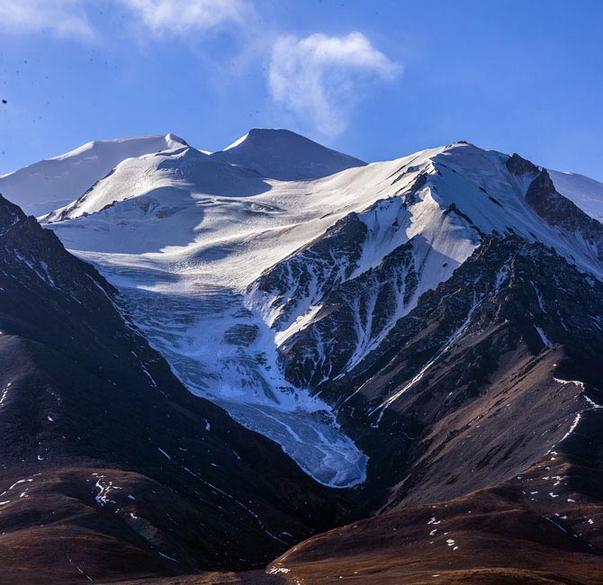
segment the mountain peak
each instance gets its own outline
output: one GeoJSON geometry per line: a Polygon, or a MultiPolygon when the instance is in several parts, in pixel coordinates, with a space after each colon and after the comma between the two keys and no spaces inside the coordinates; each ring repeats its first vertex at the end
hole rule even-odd
{"type": "Polygon", "coordinates": [[[233,149],[245,143],[248,144],[253,143],[257,145],[262,143],[271,145],[276,142],[286,140],[291,142],[295,141],[315,144],[321,146],[317,143],[299,134],[287,129],[277,128],[253,128],[222,150],[226,151],[233,149]]]}
{"type": "Polygon", "coordinates": [[[137,157],[166,150],[172,150],[188,146],[184,140],[173,134],[169,133],[164,135],[156,135],[91,141],[56,157],[34,163],[24,168],[0,177],[0,192],[22,208],[26,213],[40,216],[65,205],[76,199],[125,159],[137,157]]]}
{"type": "Polygon", "coordinates": [[[315,179],[330,175],[352,167],[365,166],[365,162],[316,143],[310,139],[285,129],[268,129],[254,128],[221,151],[214,153],[212,157],[226,162],[251,169],[266,177],[282,180],[300,180],[315,179]]]}
{"type": "Polygon", "coordinates": [[[175,134],[170,132],[164,136],[165,141],[168,148],[173,148],[183,146],[190,146],[184,139],[179,136],[175,134]]]}
{"type": "Polygon", "coordinates": [[[178,136],[172,133],[162,134],[109,139],[96,140],[90,141],[65,153],[49,159],[56,161],[65,160],[84,155],[88,156],[91,154],[98,156],[107,156],[115,158],[115,156],[127,157],[127,155],[138,156],[152,152],[177,148],[184,146],[188,146],[187,142],[178,136]]]}

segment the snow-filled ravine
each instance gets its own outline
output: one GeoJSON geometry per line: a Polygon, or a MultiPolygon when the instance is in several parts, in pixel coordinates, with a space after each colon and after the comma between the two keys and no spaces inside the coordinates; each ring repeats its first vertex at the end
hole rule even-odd
{"type": "MultiPolygon", "coordinates": [[[[413,309],[421,293],[440,284],[474,251],[483,233],[514,233],[549,244],[584,269],[596,272],[601,268],[592,246],[575,233],[562,233],[544,223],[524,202],[527,180],[519,180],[505,169],[506,155],[461,143],[424,151],[392,161],[369,164],[335,153],[290,133],[277,136],[274,156],[270,155],[271,131],[256,131],[221,153],[208,154],[190,147],[183,141],[170,143],[167,150],[126,158],[75,201],[43,218],[70,251],[95,264],[120,291],[124,310],[164,356],[189,390],[220,405],[242,424],[273,439],[309,474],[327,486],[346,487],[361,484],[366,476],[367,458],[338,425],[331,408],[306,388],[294,387],[282,375],[278,359],[279,346],[291,335],[309,326],[321,302],[315,284],[321,277],[320,258],[303,267],[312,285],[285,320],[277,318],[287,298],[253,295],[253,285],[262,273],[322,236],[341,219],[355,214],[366,227],[362,248],[349,278],[378,266],[395,247],[411,241],[413,261],[418,280],[413,298],[392,310],[392,321],[413,309]],[[298,178],[312,168],[312,180],[298,178]],[[268,178],[294,176],[295,180],[268,178]]],[[[352,355],[357,364],[382,336],[377,340],[363,339],[352,355]]],[[[331,249],[324,252],[330,265],[343,262],[331,249]]],[[[296,295],[298,274],[289,273],[291,295],[296,295]]]]}
{"type": "Polygon", "coordinates": [[[324,484],[335,487],[353,486],[365,480],[367,458],[339,428],[328,405],[316,398],[311,397],[308,391],[291,386],[282,378],[277,364],[273,331],[245,308],[243,295],[230,287],[211,283],[203,275],[171,272],[118,263],[124,258],[108,255],[93,258],[106,277],[119,287],[124,308],[154,347],[162,353],[180,379],[193,393],[206,397],[221,406],[246,427],[264,434],[276,442],[308,473],[324,484]]]}

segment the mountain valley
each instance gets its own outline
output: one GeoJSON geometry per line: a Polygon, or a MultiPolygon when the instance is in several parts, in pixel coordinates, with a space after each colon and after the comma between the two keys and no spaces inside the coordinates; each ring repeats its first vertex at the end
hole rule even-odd
{"type": "Polygon", "coordinates": [[[96,142],[0,178],[0,290],[0,406],[2,465],[0,512],[3,583],[272,583],[318,585],[337,583],[598,584],[603,575],[603,185],[585,177],[545,169],[521,157],[482,149],[462,141],[388,161],[367,163],[285,130],[254,129],[222,151],[208,153],[173,135],[96,142]]]}

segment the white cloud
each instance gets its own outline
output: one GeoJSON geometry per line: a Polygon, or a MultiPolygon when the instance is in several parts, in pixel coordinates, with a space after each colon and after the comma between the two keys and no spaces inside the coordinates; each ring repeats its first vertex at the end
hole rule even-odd
{"type": "MultiPolygon", "coordinates": [[[[253,13],[252,0],[112,0],[114,6],[118,5],[127,9],[135,23],[158,35],[183,35],[188,33],[201,32],[226,24],[242,25],[253,13]]],[[[95,37],[96,33],[85,12],[85,7],[94,5],[96,0],[0,0],[0,31],[17,34],[48,31],[56,36],[77,38],[87,40],[95,37]]],[[[109,4],[109,0],[101,2],[109,4]]]]}
{"type": "Polygon", "coordinates": [[[402,68],[373,46],[366,36],[358,31],[340,37],[316,34],[300,39],[293,36],[280,36],[274,44],[269,73],[269,86],[273,100],[299,116],[310,121],[316,130],[327,135],[336,135],[345,130],[354,105],[361,97],[362,84],[375,79],[392,79],[401,73],[402,68]]]}
{"type": "Polygon", "coordinates": [[[116,0],[121,4],[129,8],[140,18],[143,25],[155,33],[169,35],[180,35],[192,32],[205,31],[223,24],[232,23],[242,24],[245,18],[251,11],[251,4],[246,0],[116,0]]]}
{"type": "Polygon", "coordinates": [[[14,34],[46,31],[56,36],[76,38],[86,40],[93,38],[95,33],[89,22],[80,0],[0,0],[0,30],[6,33],[14,34]]]}

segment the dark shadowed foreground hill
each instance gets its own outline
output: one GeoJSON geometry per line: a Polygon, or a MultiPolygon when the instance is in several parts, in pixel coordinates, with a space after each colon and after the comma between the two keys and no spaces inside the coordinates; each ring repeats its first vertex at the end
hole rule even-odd
{"type": "Polygon", "coordinates": [[[154,575],[260,565],[294,542],[336,521],[343,509],[281,452],[279,447],[233,422],[221,409],[186,392],[162,358],[121,315],[114,304],[115,290],[89,265],[68,254],[56,237],[5,199],[0,200],[0,446],[2,475],[0,481],[0,583],[68,582],[154,575]]]}

